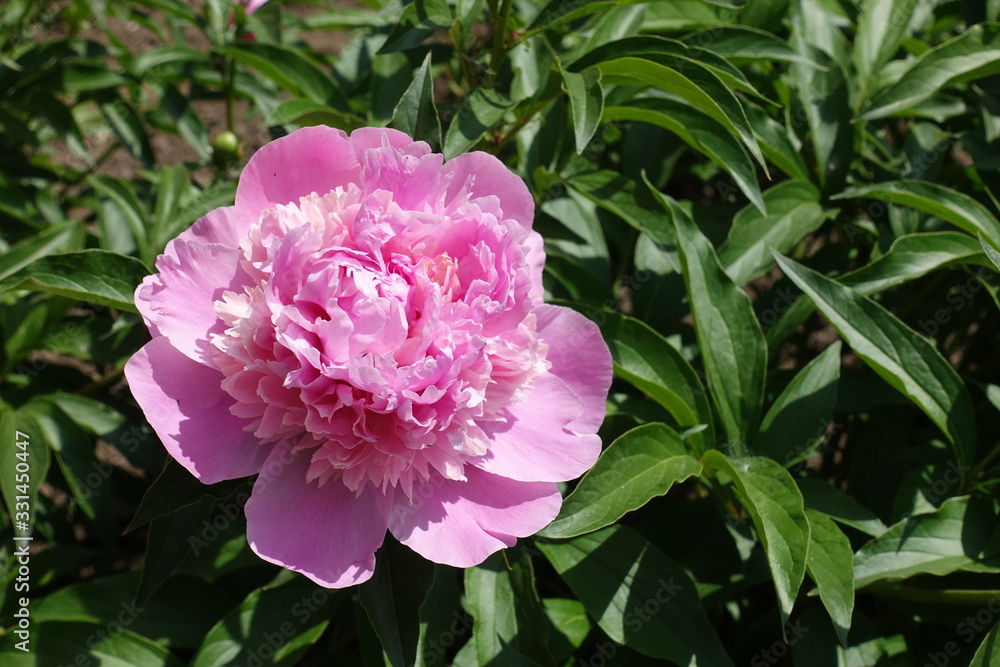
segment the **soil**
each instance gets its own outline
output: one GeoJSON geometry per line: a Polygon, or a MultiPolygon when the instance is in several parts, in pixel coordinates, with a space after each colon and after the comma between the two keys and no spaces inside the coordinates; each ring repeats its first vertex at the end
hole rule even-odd
{"type": "MultiPolygon", "coordinates": [[[[143,165],[124,148],[119,146],[117,137],[110,131],[86,133],[85,145],[93,160],[102,159],[95,172],[126,180],[138,179],[143,165]]],[[[108,40],[104,27],[131,53],[138,54],[164,45],[159,37],[137,21],[109,16],[103,20],[104,26],[93,24],[80,31],[79,36],[106,45],[108,40]]],[[[180,136],[151,127],[147,127],[155,160],[158,165],[197,164],[202,161],[197,152],[180,136]]],[[[271,138],[261,116],[251,113],[251,104],[238,99],[235,107],[236,133],[243,146],[243,163],[271,138]]],[[[300,33],[299,38],[320,56],[336,56],[353,37],[352,32],[336,30],[314,30],[300,33]]],[[[194,99],[192,104],[212,140],[227,129],[225,101],[220,97],[213,99],[194,99]]],[[[283,3],[283,10],[302,17],[342,7],[359,8],[365,5],[353,0],[339,3],[283,3]]],[[[67,28],[61,22],[57,11],[68,2],[53,3],[50,15],[56,18],[39,36],[42,40],[67,36],[67,28]]],[[[63,145],[55,143],[56,161],[75,169],[86,169],[86,164],[63,145]]],[[[207,50],[211,46],[207,38],[194,27],[188,27],[185,32],[186,46],[207,50]]],[[[194,182],[203,186],[211,181],[216,171],[213,166],[202,166],[195,169],[192,175],[194,182]]],[[[141,102],[145,109],[159,103],[152,90],[148,90],[146,99],[141,102]]],[[[150,17],[164,25],[161,13],[149,12],[150,17]]],[[[114,69],[119,66],[110,58],[108,65],[114,69]]],[[[202,3],[197,1],[192,5],[198,10],[202,3]]]]}

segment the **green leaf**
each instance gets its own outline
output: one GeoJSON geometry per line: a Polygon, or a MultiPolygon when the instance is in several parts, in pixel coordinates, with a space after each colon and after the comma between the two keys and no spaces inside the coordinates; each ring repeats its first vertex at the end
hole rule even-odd
{"type": "Polygon", "coordinates": [[[978,236],[982,249],[994,267],[1000,270],[1000,252],[990,243],[983,237],[982,232],[979,232],[978,236]]]}
{"type": "Polygon", "coordinates": [[[873,87],[883,67],[898,52],[919,0],[865,0],[859,17],[854,42],[853,56],[857,78],[860,88],[857,105],[858,107],[874,93],[873,87]]]}
{"type": "Polygon", "coordinates": [[[600,71],[596,68],[589,68],[578,73],[562,69],[562,88],[568,97],[577,154],[582,154],[594,135],[602,119],[604,104],[604,97],[600,71]]]}
{"type": "Polygon", "coordinates": [[[679,566],[637,533],[625,527],[614,525],[598,531],[563,542],[539,542],[538,547],[591,615],[613,640],[646,655],[672,661],[678,664],[702,667],[732,667],[733,663],[727,654],[720,639],[706,617],[694,584],[679,566]]]}
{"type": "Polygon", "coordinates": [[[826,220],[836,215],[837,210],[825,210],[819,203],[820,193],[810,182],[792,180],[783,182],[763,194],[763,207],[746,207],[735,216],[728,238],[718,249],[719,259],[730,278],[738,285],[743,285],[768,272],[775,262],[769,251],[773,248],[783,253],[789,252],[809,233],[815,230],[826,220]],[[766,209],[767,215],[761,213],[761,208],[766,209]]]}
{"type": "Polygon", "coordinates": [[[852,527],[873,537],[883,534],[887,529],[884,523],[872,512],[863,506],[853,497],[839,491],[827,482],[820,480],[804,478],[796,480],[803,496],[807,509],[823,513],[839,523],[852,527]]]}
{"type": "Polygon", "coordinates": [[[493,90],[477,88],[469,93],[464,104],[457,113],[447,131],[444,142],[444,153],[446,161],[472,148],[490,130],[500,122],[512,107],[511,102],[501,94],[493,90]]]}
{"type": "Polygon", "coordinates": [[[554,28],[581,17],[599,13],[612,8],[632,4],[638,4],[640,0],[551,0],[539,13],[528,27],[525,36],[529,36],[545,30],[554,28]]]}
{"type": "MultiPolygon", "coordinates": [[[[147,233],[148,223],[150,216],[148,210],[138,197],[130,183],[113,178],[109,176],[100,175],[90,177],[87,182],[93,187],[98,194],[106,199],[105,204],[113,206],[126,224],[144,261],[149,261],[153,259],[147,233]]],[[[117,239],[108,239],[113,243],[117,243],[117,239]]]]}
{"type": "Polygon", "coordinates": [[[730,88],[743,91],[764,99],[741,71],[716,52],[680,41],[651,35],[641,35],[628,37],[604,44],[587,53],[573,63],[569,68],[574,71],[579,71],[604,62],[627,57],[637,57],[646,59],[658,64],[684,71],[691,68],[708,70],[730,88]]]}
{"type": "Polygon", "coordinates": [[[671,65],[663,64],[639,57],[625,57],[603,62],[598,65],[607,84],[636,81],[659,88],[685,100],[717,122],[744,145],[763,167],[765,162],[744,110],[738,99],[713,71],[676,58],[666,59],[671,65]]]}
{"type": "Polygon", "coordinates": [[[697,31],[684,37],[683,41],[687,44],[705,48],[725,58],[735,65],[757,61],[772,62],[803,62],[811,64],[809,60],[800,55],[785,42],[770,32],[753,27],[736,25],[720,25],[697,31]]]}
{"type": "MultiPolygon", "coordinates": [[[[169,515],[158,517],[151,522],[148,531],[141,575],[135,595],[136,604],[143,605],[157,592],[187,555],[192,546],[192,538],[196,533],[201,521],[206,521],[211,517],[212,502],[206,499],[197,505],[191,505],[169,515]]],[[[195,645],[200,644],[200,636],[195,645]]]]}
{"type": "Polygon", "coordinates": [[[133,294],[138,285],[149,272],[141,262],[133,258],[101,250],[93,249],[76,252],[49,255],[36,260],[22,269],[0,281],[0,294],[20,290],[34,290],[57,294],[74,299],[133,312],[138,312],[133,302],[133,294]]]}
{"type": "Polygon", "coordinates": [[[242,41],[216,50],[223,55],[233,58],[238,62],[259,72],[283,89],[293,95],[306,98],[315,103],[329,106],[342,111],[349,111],[350,107],[331,75],[297,51],[290,48],[268,43],[242,41]]]}
{"type": "Polygon", "coordinates": [[[763,334],[748,297],[725,273],[710,242],[674,200],[664,197],[650,186],[671,214],[676,229],[679,252],[699,346],[712,394],[729,438],[742,447],[752,439],[758,424],[764,390],[767,353],[763,334]]]}
{"type": "Polygon", "coordinates": [[[107,436],[126,423],[126,417],[105,403],[79,395],[60,392],[55,392],[46,395],[41,399],[56,406],[78,426],[85,431],[96,436],[107,436]]]}
{"type": "Polygon", "coordinates": [[[6,667],[49,667],[53,665],[76,665],[82,656],[88,665],[99,665],[103,667],[181,667],[184,663],[165,647],[128,629],[123,629],[117,633],[109,632],[107,625],[61,622],[48,622],[32,625],[28,654],[16,648],[17,636],[10,631],[0,638],[0,659],[6,667]]]}
{"type": "Polygon", "coordinates": [[[584,641],[590,632],[592,626],[587,615],[586,610],[582,603],[574,599],[552,598],[546,598],[542,600],[545,611],[556,630],[565,637],[570,646],[574,649],[578,648],[584,641]]]}
{"type": "MultiPolygon", "coordinates": [[[[996,667],[1000,662],[1000,623],[996,623],[983,639],[971,661],[968,667],[996,667]]],[[[992,612],[992,605],[990,609],[992,612]]]]}
{"type": "Polygon", "coordinates": [[[793,43],[800,52],[812,58],[815,64],[793,63],[791,70],[798,95],[798,100],[808,125],[810,139],[813,147],[819,185],[824,192],[836,192],[842,187],[849,169],[852,154],[855,129],[851,122],[853,116],[850,104],[847,78],[839,62],[826,52],[811,45],[802,29],[793,32],[793,43]]]}
{"type": "Polygon", "coordinates": [[[327,125],[349,132],[365,125],[364,119],[352,113],[343,112],[326,105],[317,103],[301,98],[293,98],[282,102],[275,107],[266,121],[267,125],[284,125],[289,124],[303,126],[327,125]]]}
{"type": "Polygon", "coordinates": [[[247,493],[250,489],[246,480],[228,480],[209,485],[203,484],[184,467],[171,458],[168,458],[160,474],[147,489],[133,518],[124,532],[128,533],[159,517],[167,515],[198,502],[203,496],[221,498],[229,495],[243,487],[247,493]]]}
{"type": "Polygon", "coordinates": [[[19,419],[33,425],[40,437],[51,450],[74,498],[86,516],[92,521],[100,538],[108,544],[114,541],[113,503],[107,479],[113,469],[111,465],[96,458],[94,439],[88,436],[61,410],[44,396],[35,396],[18,410],[19,419]]]}
{"type": "Polygon", "coordinates": [[[408,134],[414,139],[428,142],[433,150],[438,150],[441,145],[442,138],[440,121],[434,101],[433,80],[430,69],[432,52],[428,51],[426,57],[414,76],[413,80],[394,109],[390,125],[408,134]]]}
{"type": "Polygon", "coordinates": [[[82,226],[77,221],[54,225],[7,248],[0,257],[0,280],[5,278],[22,269],[37,259],[56,252],[71,250],[75,250],[83,243],[82,226]]]}
{"type": "Polygon", "coordinates": [[[764,210],[764,203],[753,162],[742,144],[720,124],[685,102],[667,97],[652,97],[636,99],[604,108],[604,118],[605,122],[626,121],[639,121],[653,124],[670,131],[694,149],[707,157],[731,175],[737,186],[757,208],[764,210]]]}
{"type": "Polygon", "coordinates": [[[392,120],[394,110],[406,91],[413,82],[413,69],[409,58],[403,52],[377,54],[373,59],[371,65],[371,75],[372,79],[368,114],[369,124],[373,126],[384,126],[392,120]]]}
{"type": "MultiPolygon", "coordinates": [[[[887,253],[868,264],[839,278],[839,282],[866,296],[898,286],[929,274],[938,269],[958,264],[986,264],[980,247],[973,238],[961,232],[932,232],[906,235],[897,238],[887,253]]],[[[778,322],[767,331],[769,347],[778,345],[816,309],[809,297],[804,296],[790,303],[778,322]]]]}
{"type": "Polygon", "coordinates": [[[922,573],[940,576],[962,570],[969,571],[1000,572],[1000,552],[986,551],[998,520],[989,499],[964,496],[949,498],[933,513],[915,515],[892,526],[882,535],[863,546],[855,555],[855,586],[859,589],[873,583],[885,580],[901,580],[922,573]]]}
{"type": "Polygon", "coordinates": [[[808,573],[818,587],[820,597],[832,620],[841,644],[846,647],[854,604],[854,571],[853,564],[854,554],[849,540],[831,519],[819,512],[807,509],[806,514],[809,524],[810,543],[806,567],[808,573]]]}
{"type": "Polygon", "coordinates": [[[157,254],[162,251],[166,244],[182,231],[175,223],[180,202],[189,189],[188,172],[187,168],[181,165],[161,166],[150,232],[151,242],[154,250],[157,254]]]}
{"type": "Polygon", "coordinates": [[[712,413],[705,389],[699,376],[679,352],[657,332],[641,321],[621,314],[598,310],[583,309],[586,315],[598,324],[612,354],[615,375],[635,386],[665,408],[677,421],[680,426],[692,427],[704,424],[709,427],[703,433],[693,436],[695,443],[705,450],[714,445],[714,430],[712,424],[712,413]]]}
{"type": "Polygon", "coordinates": [[[40,428],[34,420],[22,413],[16,413],[6,405],[0,403],[0,455],[5,463],[0,474],[0,486],[9,515],[14,522],[14,535],[29,537],[34,524],[39,489],[45,480],[50,463],[50,452],[40,428]],[[24,529],[24,523],[30,528],[24,529]]]}
{"type": "Polygon", "coordinates": [[[796,375],[775,401],[762,422],[753,450],[755,454],[771,458],[788,467],[807,458],[826,435],[836,401],[840,367],[840,341],[835,341],[796,375]]]}
{"type": "Polygon", "coordinates": [[[408,667],[416,662],[420,628],[419,611],[434,581],[435,574],[433,564],[411,550],[390,539],[380,548],[377,566],[371,579],[360,586],[358,590],[359,600],[366,611],[390,665],[394,667],[408,667]]]}
{"type": "Polygon", "coordinates": [[[465,570],[466,606],[474,619],[473,639],[476,649],[477,665],[534,665],[551,663],[552,659],[548,653],[546,632],[549,625],[536,590],[530,557],[522,550],[507,550],[492,555],[481,565],[465,570]]]}
{"type": "Polygon", "coordinates": [[[108,65],[98,60],[91,59],[79,60],[64,61],[61,70],[64,90],[69,93],[77,94],[81,92],[91,91],[117,87],[125,83],[125,78],[120,74],[110,69],[108,65]]]}
{"type": "Polygon", "coordinates": [[[919,335],[880,305],[856,292],[780,255],[776,255],[779,266],[789,278],[813,300],[817,307],[859,356],[886,381],[909,398],[937,424],[953,444],[959,465],[967,465],[972,461],[975,450],[975,416],[966,387],[954,369],[928,340],[919,335]]]}
{"type": "Polygon", "coordinates": [[[859,198],[874,199],[904,205],[931,214],[951,223],[974,236],[980,231],[994,243],[1000,243],[1000,221],[984,206],[969,196],[936,183],[916,180],[900,180],[851,188],[831,198],[834,199],[859,198]]]}
{"type": "Polygon", "coordinates": [[[169,586],[160,591],[147,602],[134,602],[133,595],[140,576],[138,571],[94,578],[59,588],[32,604],[32,620],[39,623],[62,622],[105,624],[115,622],[141,635],[170,646],[197,647],[216,621],[232,607],[234,601],[220,589],[194,577],[175,577],[169,586]],[[196,605],[189,604],[194,597],[200,602],[196,605]]]}
{"type": "Polygon", "coordinates": [[[793,179],[804,180],[810,180],[810,172],[803,159],[797,138],[793,143],[791,130],[787,128],[768,116],[764,110],[749,102],[746,106],[747,117],[758,137],[758,142],[765,157],[772,163],[793,179]]]}
{"type": "Polygon", "coordinates": [[[585,474],[574,490],[564,501],[558,517],[538,534],[545,537],[560,538],[573,537],[605,527],[626,514],[641,507],[655,497],[664,495],[675,484],[701,473],[702,467],[698,460],[689,455],[683,441],[675,432],[664,424],[652,423],[635,428],[618,438],[605,449],[592,469],[585,474]]]}
{"type": "Polygon", "coordinates": [[[179,92],[176,87],[167,85],[164,89],[162,100],[163,106],[173,121],[178,134],[195,150],[204,162],[211,158],[211,147],[208,132],[191,100],[179,92]]]}
{"type": "Polygon", "coordinates": [[[869,120],[907,113],[914,107],[939,91],[954,84],[970,81],[1000,72],[1000,23],[982,23],[973,26],[966,32],[923,53],[902,74],[898,81],[873,99],[871,106],[859,116],[859,120],[869,120]]]}
{"type": "Polygon", "coordinates": [[[888,252],[865,266],[840,277],[840,282],[867,296],[927,275],[938,269],[955,265],[974,264],[987,265],[980,245],[967,234],[956,232],[927,232],[902,236],[896,239],[888,252]]]}
{"type": "Polygon", "coordinates": [[[676,242],[673,227],[659,202],[655,200],[646,187],[615,171],[601,170],[572,176],[565,183],[598,206],[618,216],[637,230],[646,234],[658,244],[672,247],[676,242]]]}
{"type": "Polygon", "coordinates": [[[192,662],[190,667],[213,667],[217,665],[248,664],[253,657],[255,664],[291,667],[328,626],[330,615],[343,598],[341,591],[321,588],[300,576],[283,585],[269,584],[250,593],[239,606],[221,619],[206,636],[192,662]],[[281,636],[282,642],[266,659],[260,649],[262,645],[270,646],[266,640],[267,636],[281,636]]]}
{"type": "Polygon", "coordinates": [[[122,97],[112,91],[103,91],[94,95],[100,110],[123,146],[137,159],[147,166],[152,167],[155,163],[155,158],[144,122],[133,106],[122,97]]]}
{"type": "Polygon", "coordinates": [[[156,47],[138,54],[131,62],[129,66],[130,73],[140,78],[151,75],[149,70],[165,64],[174,63],[181,64],[206,62],[209,56],[204,50],[192,47],[180,45],[170,45],[168,46],[156,47]]]}
{"type": "Polygon", "coordinates": [[[415,0],[404,7],[393,29],[379,50],[379,54],[387,54],[405,50],[419,46],[429,37],[439,30],[448,30],[454,22],[454,18],[451,6],[444,0],[415,0]]]}
{"type": "Polygon", "coordinates": [[[741,502],[750,514],[764,547],[778,599],[783,627],[791,613],[796,596],[805,574],[810,537],[810,529],[802,496],[790,474],[778,463],[768,458],[754,457],[732,461],[715,449],[704,454],[703,462],[707,470],[715,468],[729,477],[741,502]]]}

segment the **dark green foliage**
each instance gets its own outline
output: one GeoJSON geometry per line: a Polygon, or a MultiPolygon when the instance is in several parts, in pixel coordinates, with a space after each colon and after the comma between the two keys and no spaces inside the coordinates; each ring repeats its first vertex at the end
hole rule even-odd
{"type": "Polygon", "coordinates": [[[0,665],[557,665],[649,665],[846,667],[1000,665],[1000,316],[1000,3],[909,0],[669,0],[647,3],[595,0],[366,0],[363,9],[272,1],[250,17],[228,0],[129,0],[49,2],[0,2],[0,417],[0,665]],[[495,153],[530,186],[547,252],[546,299],[574,307],[599,324],[616,363],[601,460],[581,480],[567,485],[562,513],[549,528],[463,572],[427,562],[394,541],[381,548],[376,575],[356,590],[330,591],[257,558],[246,541],[247,479],[204,486],[167,457],[123,383],[123,364],[149,338],[131,299],[167,242],[213,208],[232,204],[239,169],[252,150],[303,125],[395,126],[450,157],[475,149],[495,153]],[[30,589],[19,588],[17,549],[27,523],[33,534],[30,589]],[[30,653],[18,649],[19,597],[30,595],[30,653]]]}

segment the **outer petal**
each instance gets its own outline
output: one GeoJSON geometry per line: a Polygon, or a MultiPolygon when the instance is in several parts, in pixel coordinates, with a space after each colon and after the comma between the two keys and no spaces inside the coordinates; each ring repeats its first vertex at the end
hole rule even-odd
{"type": "Polygon", "coordinates": [[[177,242],[184,241],[207,244],[212,243],[219,244],[232,248],[240,248],[240,238],[244,238],[251,225],[259,221],[259,215],[245,215],[232,206],[214,209],[198,220],[189,228],[176,237],[172,242],[167,244],[165,254],[172,255],[172,248],[177,242]]]}
{"type": "Polygon", "coordinates": [[[413,154],[420,155],[430,153],[430,147],[424,142],[416,142],[408,135],[401,131],[389,128],[380,128],[367,127],[354,130],[350,136],[350,141],[355,151],[359,163],[361,163],[365,152],[369,149],[381,148],[385,145],[403,151],[409,151],[413,154]]]}
{"type": "Polygon", "coordinates": [[[321,195],[349,183],[359,183],[360,168],[353,146],[343,131],[323,126],[301,128],[265,145],[253,155],[240,176],[236,197],[236,207],[242,214],[259,216],[261,212],[280,204],[297,203],[300,198],[315,192],[321,195]]]}
{"type": "Polygon", "coordinates": [[[247,0],[245,4],[246,4],[246,12],[248,16],[252,14],[269,1],[270,0],[247,0]]]}
{"type": "Polygon", "coordinates": [[[340,588],[361,583],[371,577],[375,564],[375,552],[381,545],[385,537],[391,499],[368,484],[358,497],[338,480],[332,480],[322,486],[305,481],[310,459],[308,450],[293,454],[287,442],[274,448],[254,486],[251,497],[245,506],[248,540],[253,550],[263,559],[303,574],[322,586],[340,588]]]}
{"type": "Polygon", "coordinates": [[[523,483],[489,474],[467,465],[467,482],[451,481],[438,478],[414,489],[414,502],[398,499],[389,520],[389,529],[397,539],[430,560],[457,567],[469,567],[479,564],[492,553],[515,544],[517,537],[524,537],[535,533],[555,518],[561,506],[561,497],[555,483],[523,483]]]}
{"type": "Polygon", "coordinates": [[[147,276],[137,290],[135,297],[136,305],[152,332],[167,337],[175,348],[193,360],[210,365],[211,355],[214,351],[210,342],[210,335],[224,331],[225,326],[215,312],[213,303],[227,290],[241,291],[241,286],[250,280],[240,265],[241,250],[218,244],[205,244],[177,239],[171,243],[168,253],[160,256],[157,261],[158,274],[147,276]]]}
{"type": "Polygon", "coordinates": [[[603,422],[606,411],[606,401],[613,377],[613,370],[611,354],[596,324],[581,314],[569,308],[543,304],[532,309],[537,317],[537,330],[542,339],[549,345],[548,358],[552,365],[549,372],[564,381],[586,406],[583,415],[569,426],[579,433],[595,433],[603,422]]]}
{"type": "Polygon", "coordinates": [[[454,175],[448,190],[448,200],[452,199],[471,179],[472,186],[469,190],[471,199],[489,196],[495,196],[499,198],[504,215],[519,222],[526,228],[531,229],[534,217],[534,201],[525,183],[513,173],[496,157],[484,152],[472,152],[462,154],[445,163],[445,171],[454,175]]]}
{"type": "Polygon", "coordinates": [[[547,357],[551,364],[550,372],[535,379],[531,392],[525,400],[507,408],[508,423],[484,425],[484,429],[494,440],[489,452],[473,464],[486,471],[521,481],[565,481],[579,476],[593,466],[601,452],[601,442],[596,433],[605,416],[607,395],[612,381],[612,365],[610,353],[596,324],[569,308],[540,304],[532,311],[537,317],[537,332],[549,346],[547,357]]]}
{"type": "Polygon", "coordinates": [[[543,273],[546,256],[542,236],[535,231],[531,231],[528,236],[525,242],[525,246],[527,249],[525,257],[529,267],[529,273],[532,283],[529,292],[529,296],[538,303],[541,303],[544,297],[543,273]]]}
{"type": "Polygon", "coordinates": [[[601,452],[601,440],[595,433],[579,434],[570,425],[583,418],[585,405],[563,381],[550,373],[536,377],[531,392],[525,400],[507,408],[507,422],[484,424],[483,429],[493,440],[488,453],[479,459],[469,462],[484,471],[524,482],[553,482],[569,480],[579,476],[593,466],[601,452]]]}
{"type": "Polygon", "coordinates": [[[259,472],[270,448],[259,444],[258,439],[242,429],[250,422],[232,415],[228,410],[235,401],[219,386],[224,376],[218,371],[193,361],[173,347],[167,339],[159,336],[147,344],[134,355],[125,366],[125,374],[133,394],[165,447],[174,458],[204,483],[209,484],[223,480],[244,477],[259,472]]]}

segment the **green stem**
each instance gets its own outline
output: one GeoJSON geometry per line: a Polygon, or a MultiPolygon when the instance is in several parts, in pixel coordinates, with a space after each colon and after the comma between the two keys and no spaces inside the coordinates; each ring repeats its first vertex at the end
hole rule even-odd
{"type": "Polygon", "coordinates": [[[234,92],[235,68],[235,61],[230,57],[226,55],[224,63],[224,80],[226,103],[226,119],[228,131],[235,133],[235,115],[234,92]]]}
{"type": "Polygon", "coordinates": [[[78,389],[75,393],[79,395],[85,396],[94,394],[106,387],[115,383],[124,376],[124,365],[123,367],[115,369],[102,377],[78,389]]]}
{"type": "Polygon", "coordinates": [[[498,154],[509,141],[513,139],[516,135],[540,110],[541,106],[536,106],[522,117],[518,119],[508,132],[499,140],[495,146],[489,150],[494,154],[498,154]]]}
{"type": "Polygon", "coordinates": [[[968,474],[964,476],[963,482],[959,489],[964,493],[969,489],[979,475],[1000,456],[1000,443],[998,443],[989,453],[974,466],[968,474]]]}
{"type": "Polygon", "coordinates": [[[498,70],[502,58],[506,52],[506,43],[508,35],[508,28],[510,13],[512,5],[512,0],[502,0],[495,32],[492,51],[490,61],[490,71],[494,76],[498,70]]]}

